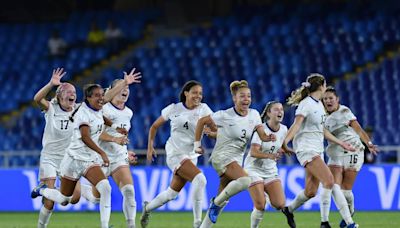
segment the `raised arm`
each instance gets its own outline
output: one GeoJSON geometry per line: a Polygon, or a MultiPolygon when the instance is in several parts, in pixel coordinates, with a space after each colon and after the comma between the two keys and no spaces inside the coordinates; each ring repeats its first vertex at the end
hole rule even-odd
{"type": "Polygon", "coordinates": [[[42,110],[46,110],[47,111],[49,107],[49,101],[48,101],[45,99],[47,95],[51,90],[54,86],[59,86],[61,83],[61,78],[67,73],[65,72],[64,72],[63,68],[58,68],[53,70],[52,76],[49,82],[36,93],[34,97],[34,101],[39,105],[42,110]]]}
{"type": "Polygon", "coordinates": [[[361,126],[357,120],[354,120],[350,122],[350,125],[360,137],[360,138],[368,147],[369,151],[375,155],[377,154],[378,150],[377,146],[373,144],[369,136],[368,135],[361,126]]]}
{"type": "Polygon", "coordinates": [[[159,127],[163,125],[166,121],[162,116],[161,116],[157,118],[157,119],[151,126],[149,130],[148,138],[147,155],[147,160],[150,164],[152,162],[153,156],[153,155],[156,156],[157,155],[155,150],[154,147],[154,139],[158,130],[159,127]]]}
{"type": "Polygon", "coordinates": [[[106,154],[91,138],[90,134],[90,130],[89,126],[85,125],[82,125],[78,128],[80,128],[80,132],[81,134],[82,140],[85,144],[87,146],[91,149],[93,150],[101,156],[103,160],[103,166],[108,167],[109,165],[109,160],[106,154]]]}
{"type": "Polygon", "coordinates": [[[124,74],[124,79],[117,82],[117,84],[111,89],[106,92],[104,96],[104,102],[106,103],[111,101],[124,87],[133,83],[139,83],[141,82],[140,79],[142,77],[140,72],[135,73],[135,69],[134,67],[128,75],[125,71],[124,74]]]}

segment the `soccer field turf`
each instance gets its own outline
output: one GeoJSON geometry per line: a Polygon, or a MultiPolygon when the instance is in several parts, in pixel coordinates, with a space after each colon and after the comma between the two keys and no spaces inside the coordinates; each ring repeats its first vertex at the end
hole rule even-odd
{"type": "MultiPolygon", "coordinates": [[[[100,227],[99,217],[99,213],[86,212],[78,213],[71,213],[55,212],[52,217],[48,228],[57,227],[100,227]]],[[[357,212],[355,215],[355,221],[360,224],[360,228],[367,228],[378,227],[382,228],[391,227],[400,227],[400,217],[398,212],[357,212]]],[[[162,213],[152,213],[150,221],[149,228],[161,228],[192,227],[192,213],[188,212],[162,213]]],[[[0,213],[0,227],[5,228],[36,227],[38,213],[0,213]]],[[[224,212],[214,227],[226,227],[233,228],[250,227],[250,212],[224,212]]],[[[295,216],[297,227],[304,228],[319,227],[320,222],[319,219],[320,217],[318,212],[297,212],[295,216]]],[[[276,212],[265,212],[264,219],[260,227],[287,227],[285,218],[283,214],[276,212]]],[[[125,227],[124,216],[122,213],[113,212],[111,216],[110,224],[115,228],[125,227]]],[[[338,227],[339,219],[339,214],[336,212],[331,213],[331,223],[332,227],[338,227]]],[[[139,212],[136,219],[136,226],[140,227],[139,219],[141,214],[139,212]]]]}

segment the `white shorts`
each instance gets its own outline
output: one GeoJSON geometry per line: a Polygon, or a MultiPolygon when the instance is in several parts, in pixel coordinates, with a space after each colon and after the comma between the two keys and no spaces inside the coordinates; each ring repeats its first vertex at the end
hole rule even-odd
{"type": "Polygon", "coordinates": [[[249,176],[253,177],[257,177],[265,183],[263,184],[267,184],[276,179],[279,179],[279,176],[277,172],[268,173],[266,172],[262,172],[252,169],[245,169],[249,176]]]}
{"type": "Polygon", "coordinates": [[[212,163],[213,168],[217,171],[218,175],[221,176],[225,173],[228,165],[234,162],[237,162],[239,166],[242,166],[243,158],[244,157],[229,157],[221,156],[219,157],[212,157],[211,161],[212,163]]]}
{"type": "Polygon", "coordinates": [[[304,167],[310,162],[316,158],[319,157],[321,157],[323,161],[323,153],[316,152],[312,151],[298,151],[300,152],[296,152],[296,156],[298,161],[299,161],[300,165],[302,165],[304,167]]]}
{"type": "Polygon", "coordinates": [[[185,161],[190,160],[196,167],[198,158],[197,157],[193,158],[189,157],[191,156],[181,154],[177,154],[175,155],[167,155],[166,161],[167,165],[171,171],[175,174],[176,172],[181,166],[185,161]]]}
{"type": "Polygon", "coordinates": [[[106,177],[107,177],[111,176],[114,172],[123,167],[129,167],[129,165],[128,158],[122,158],[118,160],[110,163],[111,164],[107,167],[102,166],[101,168],[106,177]]]}
{"type": "Polygon", "coordinates": [[[345,170],[354,170],[358,172],[361,169],[364,162],[364,153],[362,152],[349,152],[345,154],[347,155],[342,156],[338,156],[330,157],[328,162],[328,166],[336,167],[340,167],[344,169],[345,170]]]}
{"type": "Polygon", "coordinates": [[[77,160],[72,157],[68,154],[65,155],[63,159],[60,166],[60,173],[61,177],[71,180],[75,181],[79,180],[81,176],[85,176],[88,170],[96,166],[101,166],[99,161],[89,161],[77,160]]]}
{"type": "Polygon", "coordinates": [[[39,173],[39,178],[38,178],[40,182],[47,180],[51,180],[51,179],[55,180],[58,175],[59,177],[60,173],[60,166],[62,159],[63,158],[50,158],[45,156],[41,156],[40,158],[39,173]]]}

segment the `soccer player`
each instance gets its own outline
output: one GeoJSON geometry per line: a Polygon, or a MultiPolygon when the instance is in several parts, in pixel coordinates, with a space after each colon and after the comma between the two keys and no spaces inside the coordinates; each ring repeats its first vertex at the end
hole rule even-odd
{"type": "MultiPolygon", "coordinates": [[[[368,135],[360,125],[355,116],[349,108],[340,104],[339,97],[334,87],[328,87],[323,96],[323,103],[328,114],[328,115],[325,121],[325,128],[339,139],[352,145],[357,150],[354,152],[350,152],[345,150],[336,144],[329,142],[326,150],[329,157],[328,166],[333,175],[335,184],[340,186],[345,197],[351,214],[353,215],[354,211],[354,198],[352,190],[356,177],[364,162],[364,147],[362,141],[375,156],[377,152],[377,146],[372,143],[368,135]]],[[[328,223],[329,219],[329,213],[330,205],[326,207],[321,207],[321,215],[322,223],[328,223]]],[[[346,227],[346,223],[343,219],[340,223],[341,228],[346,227]]]]}
{"type": "MultiPolygon", "coordinates": [[[[345,150],[352,151],[356,150],[351,145],[338,139],[331,134],[324,127],[324,123],[326,115],[321,99],[326,89],[326,82],[324,76],[314,73],[307,77],[306,82],[303,82],[301,87],[294,91],[288,101],[288,105],[298,106],[296,110],[294,122],[288,131],[287,135],[284,142],[285,145],[293,139],[293,146],[298,160],[301,165],[305,167],[306,173],[305,189],[299,193],[290,205],[282,210],[286,217],[290,227],[296,227],[292,212],[316,195],[320,181],[322,184],[321,205],[326,206],[332,194],[341,215],[349,227],[359,227],[353,221],[343,193],[338,185],[335,185],[332,174],[322,158],[324,149],[323,141],[324,137],[328,140],[343,147],[345,150]]],[[[323,223],[320,227],[324,227],[323,223]]]]}
{"type": "Polygon", "coordinates": [[[194,137],[196,124],[200,118],[211,114],[212,110],[205,103],[201,103],[203,96],[203,92],[202,85],[196,81],[189,81],[184,84],[180,94],[180,102],[171,104],[166,107],[161,111],[161,115],[152,125],[149,131],[147,154],[147,159],[150,163],[157,152],[154,149],[154,139],[158,129],[161,126],[169,120],[171,128],[171,134],[165,146],[166,154],[166,163],[173,173],[173,177],[168,189],[162,192],[149,202],[145,201],[143,207],[143,211],[141,219],[141,223],[142,227],[146,227],[149,222],[150,212],[160,207],[170,201],[176,198],[181,190],[188,181],[192,183],[192,188],[194,188],[193,201],[193,217],[194,215],[193,227],[199,227],[201,223],[202,208],[201,207],[203,199],[204,190],[207,182],[206,178],[199,168],[196,167],[198,154],[194,152],[193,147],[194,137]]]}
{"type": "Polygon", "coordinates": [[[98,145],[98,140],[104,126],[104,119],[102,109],[104,103],[108,102],[127,85],[137,81],[141,77],[139,73],[134,74],[134,68],[129,75],[125,74],[124,80],[119,83],[104,96],[104,90],[100,85],[94,84],[89,84],[84,87],[84,101],[72,114],[70,120],[74,122],[74,131],[71,143],[60,165],[61,181],[60,190],[47,188],[46,184],[41,184],[32,191],[31,196],[33,199],[41,195],[63,205],[70,203],[72,194],[79,179],[82,175],[92,183],[100,193],[100,219],[102,228],[108,228],[108,226],[111,210],[111,187],[103,172],[100,167],[102,165],[108,167],[110,163],[107,155],[98,145]]]}
{"type": "MultiPolygon", "coordinates": [[[[250,184],[249,191],[254,204],[254,208],[251,214],[251,227],[254,228],[258,227],[262,220],[267,198],[266,200],[265,192],[269,197],[269,201],[273,207],[279,210],[283,209],[285,205],[285,196],[280,179],[279,179],[276,161],[280,158],[281,154],[280,150],[283,144],[287,131],[287,127],[281,123],[284,116],[284,112],[282,104],[276,101],[272,101],[267,103],[261,115],[266,135],[274,134],[276,137],[276,141],[265,142],[261,141],[260,137],[255,133],[252,139],[250,151],[247,156],[244,164],[244,168],[250,177],[254,177],[258,180],[250,184]]],[[[292,154],[291,150],[287,148],[284,148],[285,152],[292,154]]]]}
{"type": "Polygon", "coordinates": [[[267,135],[264,130],[259,112],[254,109],[250,109],[251,99],[251,92],[246,80],[240,81],[233,81],[230,86],[234,107],[224,110],[219,111],[215,113],[204,117],[199,120],[196,126],[194,148],[197,153],[203,153],[200,141],[203,130],[205,125],[217,127],[216,143],[210,159],[214,168],[220,176],[219,194],[211,200],[211,204],[203,221],[201,227],[210,227],[216,222],[221,210],[226,204],[229,198],[248,188],[252,180],[241,166],[246,147],[253,133],[256,131],[262,141],[275,141],[275,137],[273,134],[267,135]]]}
{"type": "MultiPolygon", "coordinates": [[[[34,95],[34,100],[39,106],[43,110],[46,124],[44,130],[42,142],[43,148],[41,152],[39,170],[39,181],[45,184],[50,188],[55,188],[55,182],[58,175],[61,161],[65,154],[70,143],[73,132],[73,126],[68,118],[75,109],[76,93],[75,87],[69,83],[62,83],[61,79],[66,73],[61,67],[53,70],[51,80],[34,95]],[[56,87],[57,85],[56,96],[49,101],[45,99],[47,95],[55,85],[56,87]]],[[[40,210],[37,228],[47,227],[54,207],[54,202],[46,198],[43,198],[43,205],[40,210]]],[[[78,202],[80,197],[79,188],[76,188],[73,194],[71,201],[73,204],[78,202]]]]}
{"type": "MultiPolygon", "coordinates": [[[[112,177],[119,188],[123,196],[123,210],[128,228],[135,228],[136,206],[135,193],[132,175],[129,168],[129,163],[136,161],[133,152],[129,151],[127,147],[128,139],[126,135],[120,133],[115,129],[118,127],[123,128],[129,131],[131,127],[131,121],[133,114],[132,110],[128,107],[126,105],[130,92],[128,84],[126,87],[108,103],[103,106],[103,115],[113,123],[111,127],[106,126],[104,131],[100,136],[100,146],[106,153],[110,161],[110,165],[107,167],[101,167],[106,177],[112,176],[112,177]]],[[[99,203],[100,199],[100,193],[92,186],[82,184],[81,190],[82,196],[91,202],[95,203],[99,203]]],[[[121,79],[115,79],[111,85],[110,89],[114,88],[121,79]]]]}

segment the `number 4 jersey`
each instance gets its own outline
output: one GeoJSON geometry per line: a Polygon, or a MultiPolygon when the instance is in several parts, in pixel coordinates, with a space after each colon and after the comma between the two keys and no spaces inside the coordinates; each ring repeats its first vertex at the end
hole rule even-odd
{"type": "Polygon", "coordinates": [[[168,157],[173,153],[192,155],[194,155],[193,146],[194,148],[194,134],[197,123],[200,118],[208,115],[212,114],[212,111],[206,103],[202,103],[197,107],[193,109],[188,109],[182,102],[174,104],[170,104],[161,111],[161,116],[166,120],[170,120],[171,131],[170,136],[167,142],[169,148],[173,148],[173,151],[166,151],[168,157]]]}

